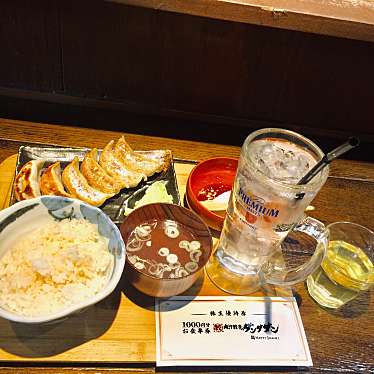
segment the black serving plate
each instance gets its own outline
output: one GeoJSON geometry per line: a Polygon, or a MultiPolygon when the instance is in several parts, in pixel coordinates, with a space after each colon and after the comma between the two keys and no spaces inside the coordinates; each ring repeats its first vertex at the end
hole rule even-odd
{"type": "MultiPolygon", "coordinates": [[[[125,217],[124,214],[126,207],[133,208],[136,202],[143,197],[147,188],[156,181],[165,181],[167,191],[173,198],[173,203],[180,205],[180,199],[173,161],[172,159],[169,168],[165,171],[154,175],[142,182],[137,187],[127,189],[123,189],[116,195],[106,200],[104,204],[99,207],[105,213],[109,216],[114,223],[118,225],[122,223],[125,217]]],[[[62,170],[76,155],[82,161],[86,153],[91,150],[87,148],[70,148],[49,146],[37,145],[33,146],[21,146],[19,149],[16,170],[17,174],[24,164],[31,160],[38,159],[42,159],[46,160],[43,170],[56,161],[60,161],[62,170]]],[[[16,201],[13,191],[10,204],[14,204],[16,201]]],[[[143,155],[153,151],[136,151],[143,155]]],[[[98,150],[99,155],[102,150],[98,150]]]]}

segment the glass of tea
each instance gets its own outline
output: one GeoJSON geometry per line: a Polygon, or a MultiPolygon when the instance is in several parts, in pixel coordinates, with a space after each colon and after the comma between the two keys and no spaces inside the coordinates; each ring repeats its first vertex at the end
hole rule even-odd
{"type": "Polygon", "coordinates": [[[370,289],[374,284],[374,232],[358,224],[347,222],[337,222],[327,226],[330,233],[327,254],[320,267],[307,278],[307,286],[309,293],[314,300],[322,306],[335,309],[339,308],[356,297],[361,292],[370,289]]]}

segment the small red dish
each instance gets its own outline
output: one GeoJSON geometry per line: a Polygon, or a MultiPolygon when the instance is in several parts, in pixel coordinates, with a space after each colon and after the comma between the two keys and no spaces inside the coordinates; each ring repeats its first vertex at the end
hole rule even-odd
{"type": "Polygon", "coordinates": [[[219,195],[227,191],[231,191],[233,183],[235,178],[238,165],[238,159],[225,157],[218,157],[205,160],[196,165],[189,174],[186,190],[186,201],[191,210],[195,211],[206,223],[210,227],[218,231],[222,230],[225,214],[226,213],[218,214],[206,208],[200,201],[214,198],[219,195]]]}

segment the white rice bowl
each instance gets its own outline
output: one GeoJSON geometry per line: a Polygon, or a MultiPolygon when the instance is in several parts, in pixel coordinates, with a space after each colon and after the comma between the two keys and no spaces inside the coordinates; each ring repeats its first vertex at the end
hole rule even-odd
{"type": "MultiPolygon", "coordinates": [[[[0,299],[0,316],[12,321],[24,323],[43,323],[59,319],[78,312],[83,309],[100,301],[112,293],[120,279],[124,268],[126,255],[125,246],[118,228],[100,209],[91,206],[79,200],[55,196],[42,196],[37,198],[19,202],[0,212],[0,260],[4,258],[5,254],[10,255],[8,251],[15,247],[20,240],[31,233],[36,231],[55,222],[65,222],[72,219],[84,220],[92,224],[84,225],[97,228],[99,239],[106,243],[111,263],[105,276],[105,283],[101,279],[100,289],[92,293],[89,298],[81,298],[77,297],[67,306],[54,312],[43,315],[30,316],[16,313],[4,307],[0,299]]],[[[25,281],[25,275],[20,274],[19,281],[25,281]]],[[[37,265],[39,269],[43,267],[44,263],[39,261],[37,265]]],[[[77,244],[78,237],[73,244],[77,244]]],[[[16,258],[14,252],[12,258],[16,258]]]]}

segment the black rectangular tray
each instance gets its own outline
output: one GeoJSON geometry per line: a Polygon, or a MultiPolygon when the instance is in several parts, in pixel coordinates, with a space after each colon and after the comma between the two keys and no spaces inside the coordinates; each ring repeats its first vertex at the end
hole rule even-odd
{"type": "MultiPolygon", "coordinates": [[[[126,207],[133,208],[136,202],[143,197],[147,188],[156,181],[165,181],[167,191],[173,198],[173,204],[180,204],[180,199],[173,160],[172,158],[169,168],[161,173],[157,173],[133,188],[126,189],[122,189],[119,193],[105,201],[99,208],[110,217],[113,222],[118,225],[122,223],[125,217],[124,212],[126,207]]],[[[54,162],[60,161],[62,170],[76,155],[82,161],[86,153],[91,150],[87,148],[60,147],[47,145],[27,145],[25,146],[20,146],[16,166],[16,173],[18,173],[24,164],[31,160],[38,159],[45,159],[44,169],[54,162]]],[[[10,204],[14,204],[16,200],[13,192],[12,192],[10,204]]],[[[146,154],[153,151],[135,151],[141,154],[146,154]]],[[[99,155],[102,150],[98,150],[99,155]]]]}

